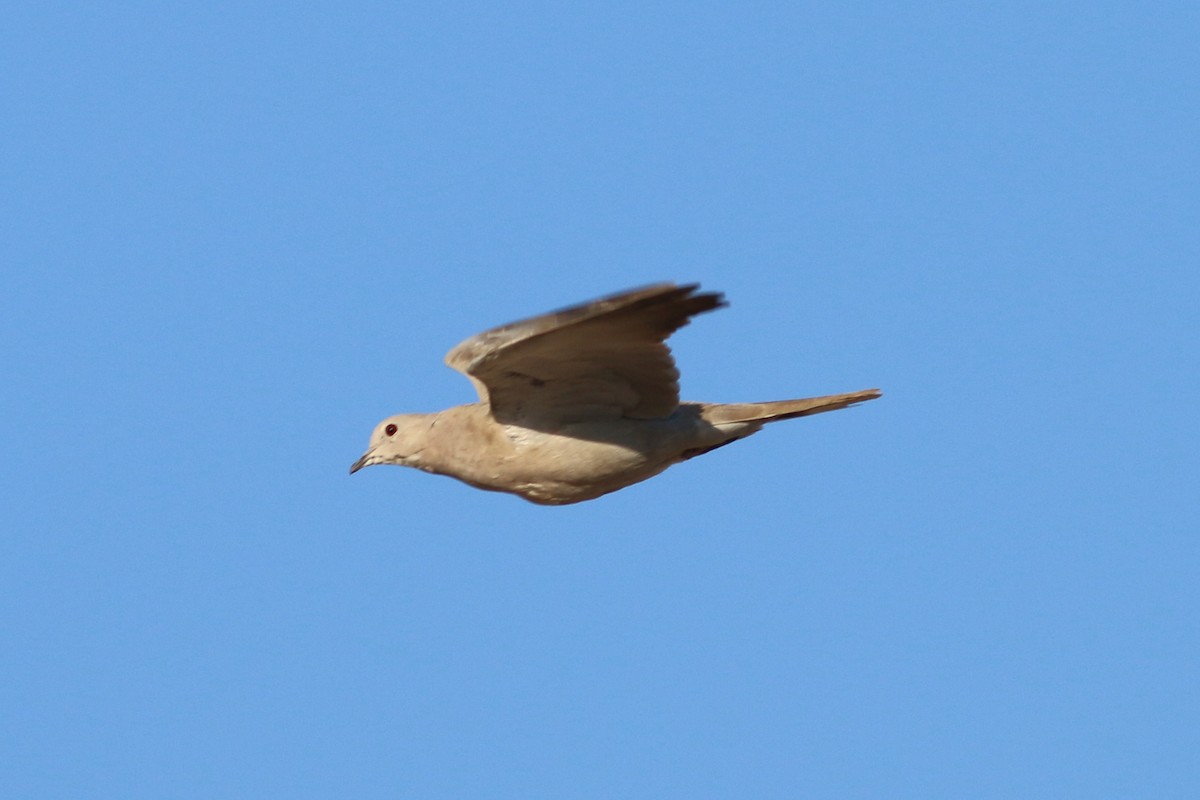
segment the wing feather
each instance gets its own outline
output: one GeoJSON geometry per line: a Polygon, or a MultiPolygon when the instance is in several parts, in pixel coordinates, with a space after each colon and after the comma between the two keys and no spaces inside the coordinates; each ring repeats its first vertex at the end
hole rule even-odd
{"type": "Polygon", "coordinates": [[[446,363],[469,377],[499,422],[564,422],[618,417],[659,418],[670,415],[679,404],[678,371],[665,340],[693,316],[726,305],[720,292],[699,293],[697,284],[682,285],[664,283],[623,292],[491,329],[466,340],[447,353],[446,363]]]}

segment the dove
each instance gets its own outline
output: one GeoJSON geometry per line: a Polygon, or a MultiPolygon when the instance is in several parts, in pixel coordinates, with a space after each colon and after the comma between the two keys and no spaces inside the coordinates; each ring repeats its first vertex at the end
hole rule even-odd
{"type": "Polygon", "coordinates": [[[474,385],[480,401],[432,413],[394,415],[383,420],[373,429],[367,450],[349,469],[352,474],[369,465],[400,465],[454,478],[478,489],[510,493],[540,505],[566,505],[591,500],[655,476],[670,467],[752,435],[768,423],[846,408],[882,396],[876,389],[802,399],[747,403],[680,402],[679,373],[665,340],[695,316],[728,305],[720,292],[700,292],[698,284],[663,283],[622,292],[487,330],[459,343],[444,357],[447,365],[464,374],[474,385]]]}

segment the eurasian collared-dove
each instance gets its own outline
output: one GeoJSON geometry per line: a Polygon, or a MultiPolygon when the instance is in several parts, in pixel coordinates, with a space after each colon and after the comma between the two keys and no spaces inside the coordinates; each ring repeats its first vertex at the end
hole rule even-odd
{"type": "Polygon", "coordinates": [[[476,387],[481,401],[430,414],[404,414],[386,418],[375,427],[366,453],[350,467],[350,473],[375,464],[398,464],[453,477],[481,489],[513,493],[538,504],[559,505],[589,500],[652,477],[671,466],[757,432],[765,423],[844,408],[880,396],[877,389],[814,398],[757,403],[714,404],[679,401],[678,373],[665,340],[693,316],[726,305],[721,293],[697,293],[698,284],[679,286],[667,283],[629,291],[488,330],[464,341],[447,354],[445,363],[466,375],[476,387]]]}

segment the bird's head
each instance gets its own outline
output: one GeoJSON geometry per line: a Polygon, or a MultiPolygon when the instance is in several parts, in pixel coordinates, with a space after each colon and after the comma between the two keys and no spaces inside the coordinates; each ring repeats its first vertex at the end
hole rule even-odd
{"type": "Polygon", "coordinates": [[[380,464],[394,464],[410,466],[417,466],[419,459],[419,455],[424,446],[427,433],[431,425],[431,415],[405,414],[388,417],[380,422],[373,430],[367,450],[350,468],[351,474],[364,467],[380,464]]]}

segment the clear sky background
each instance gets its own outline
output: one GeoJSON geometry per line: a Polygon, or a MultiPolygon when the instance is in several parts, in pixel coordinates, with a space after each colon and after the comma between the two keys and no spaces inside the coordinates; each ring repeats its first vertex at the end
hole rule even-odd
{"type": "Polygon", "coordinates": [[[790,798],[1195,797],[1200,782],[1200,506],[1196,404],[1200,389],[1200,13],[1194,3],[428,3],[343,2],[20,3],[6,9],[0,34],[0,527],[0,796],[16,798],[790,798]],[[659,279],[701,282],[732,301],[673,338],[688,400],[764,400],[882,387],[886,397],[859,408],[783,424],[620,493],[575,507],[545,508],[410,470],[378,467],[347,476],[376,421],[393,412],[434,410],[474,399],[470,384],[440,363],[445,350],[478,329],[659,279]]]}

